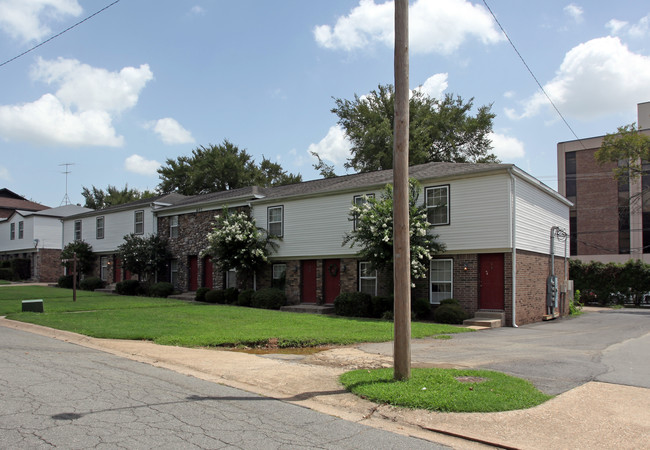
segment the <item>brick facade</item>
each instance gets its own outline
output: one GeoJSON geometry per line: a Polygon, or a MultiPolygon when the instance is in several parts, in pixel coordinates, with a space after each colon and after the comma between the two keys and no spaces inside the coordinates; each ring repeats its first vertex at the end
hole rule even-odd
{"type": "Polygon", "coordinates": [[[39,282],[57,282],[60,276],[63,275],[63,267],[61,263],[61,250],[55,249],[39,249],[35,256],[36,261],[32,265],[32,272],[34,275],[34,279],[39,282]]]}

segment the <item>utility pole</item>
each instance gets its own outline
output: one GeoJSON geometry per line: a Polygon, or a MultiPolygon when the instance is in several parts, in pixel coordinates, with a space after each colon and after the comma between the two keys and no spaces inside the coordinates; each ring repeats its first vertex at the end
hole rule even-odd
{"type": "Polygon", "coordinates": [[[393,213],[394,225],[394,328],[394,379],[399,380],[409,379],[411,375],[411,314],[410,247],[409,224],[409,190],[408,179],[409,157],[409,79],[408,0],[395,0],[395,37],[394,60],[395,88],[394,115],[393,181],[394,189],[393,213]]]}

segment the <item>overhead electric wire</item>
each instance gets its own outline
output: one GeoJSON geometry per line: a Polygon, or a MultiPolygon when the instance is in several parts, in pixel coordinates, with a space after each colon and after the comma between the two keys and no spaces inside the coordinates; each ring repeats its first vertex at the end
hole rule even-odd
{"type": "Polygon", "coordinates": [[[114,2],[97,11],[89,16],[62,31],[42,42],[14,57],[1,63],[0,62],[0,67],[1,67],[19,58],[36,49],[49,42],[90,19],[104,11],[114,5],[120,2],[120,0],[115,0],[114,2]]]}
{"type": "Polygon", "coordinates": [[[483,0],[483,2],[495,21],[510,44],[536,83],[549,102],[576,139],[586,151],[586,146],[577,135],[563,115],[543,87],[513,42],[489,6],[486,0],[483,0]]]}

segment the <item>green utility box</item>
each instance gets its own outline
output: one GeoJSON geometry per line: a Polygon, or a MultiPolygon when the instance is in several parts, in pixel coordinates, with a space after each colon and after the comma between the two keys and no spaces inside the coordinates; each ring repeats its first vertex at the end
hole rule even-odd
{"type": "Polygon", "coordinates": [[[32,300],[26,300],[22,301],[22,311],[25,312],[43,312],[43,300],[41,299],[36,299],[32,300]]]}

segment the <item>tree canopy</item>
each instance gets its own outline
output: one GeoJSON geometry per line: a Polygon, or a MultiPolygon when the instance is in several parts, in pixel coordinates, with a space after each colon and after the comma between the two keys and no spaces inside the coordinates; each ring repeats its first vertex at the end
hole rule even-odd
{"type": "Polygon", "coordinates": [[[161,181],[157,189],[163,193],[176,192],[186,195],[195,195],[240,188],[255,185],[264,187],[297,183],[303,180],[301,175],[288,173],[278,163],[274,163],[263,157],[262,161],[258,166],[250,154],[225,139],[222,144],[196,147],[190,156],[180,156],[176,160],[168,158],[165,165],[158,169],[159,177],[161,181]]]}
{"type": "MultiPolygon", "coordinates": [[[[441,100],[435,99],[419,91],[413,91],[410,99],[409,158],[410,165],[441,161],[452,162],[498,162],[496,156],[491,153],[491,143],[487,135],[492,131],[492,121],[495,116],[491,111],[491,105],[480,106],[474,116],[470,114],[473,104],[473,98],[466,102],[459,96],[448,94],[441,100]]],[[[393,168],[394,89],[392,85],[379,85],[378,89],[360,97],[356,93],[353,100],[335,99],[336,107],[330,111],[338,116],[338,123],[345,131],[352,144],[351,156],[345,164],[346,168],[361,172],[366,172],[393,168]]]]}
{"type": "Polygon", "coordinates": [[[155,193],[147,190],[143,191],[128,188],[128,183],[124,188],[120,189],[115,186],[109,185],[106,190],[96,188],[93,184],[91,190],[83,186],[82,195],[85,199],[85,207],[97,210],[112,206],[118,205],[141,199],[152,197],[156,195],[155,193]]]}
{"type": "Polygon", "coordinates": [[[61,253],[62,265],[66,267],[69,273],[72,273],[73,267],[74,266],[73,259],[74,254],[76,254],[77,262],[76,268],[78,273],[83,274],[87,274],[91,273],[95,265],[95,255],[92,250],[92,246],[84,241],[75,241],[69,243],[63,248],[61,253]]]}
{"type": "Polygon", "coordinates": [[[631,124],[618,127],[617,132],[605,135],[601,147],[595,154],[595,158],[599,163],[626,161],[627,165],[619,165],[614,171],[614,175],[616,179],[622,182],[627,182],[630,178],[634,179],[642,176],[644,172],[643,165],[650,161],[650,135],[640,133],[636,123],[631,124]]]}
{"type": "Polygon", "coordinates": [[[155,274],[160,273],[165,270],[166,265],[171,258],[171,254],[167,245],[167,240],[155,234],[145,237],[134,234],[124,235],[124,241],[117,249],[121,262],[123,268],[139,276],[139,280],[149,281],[154,279],[155,274]]]}

